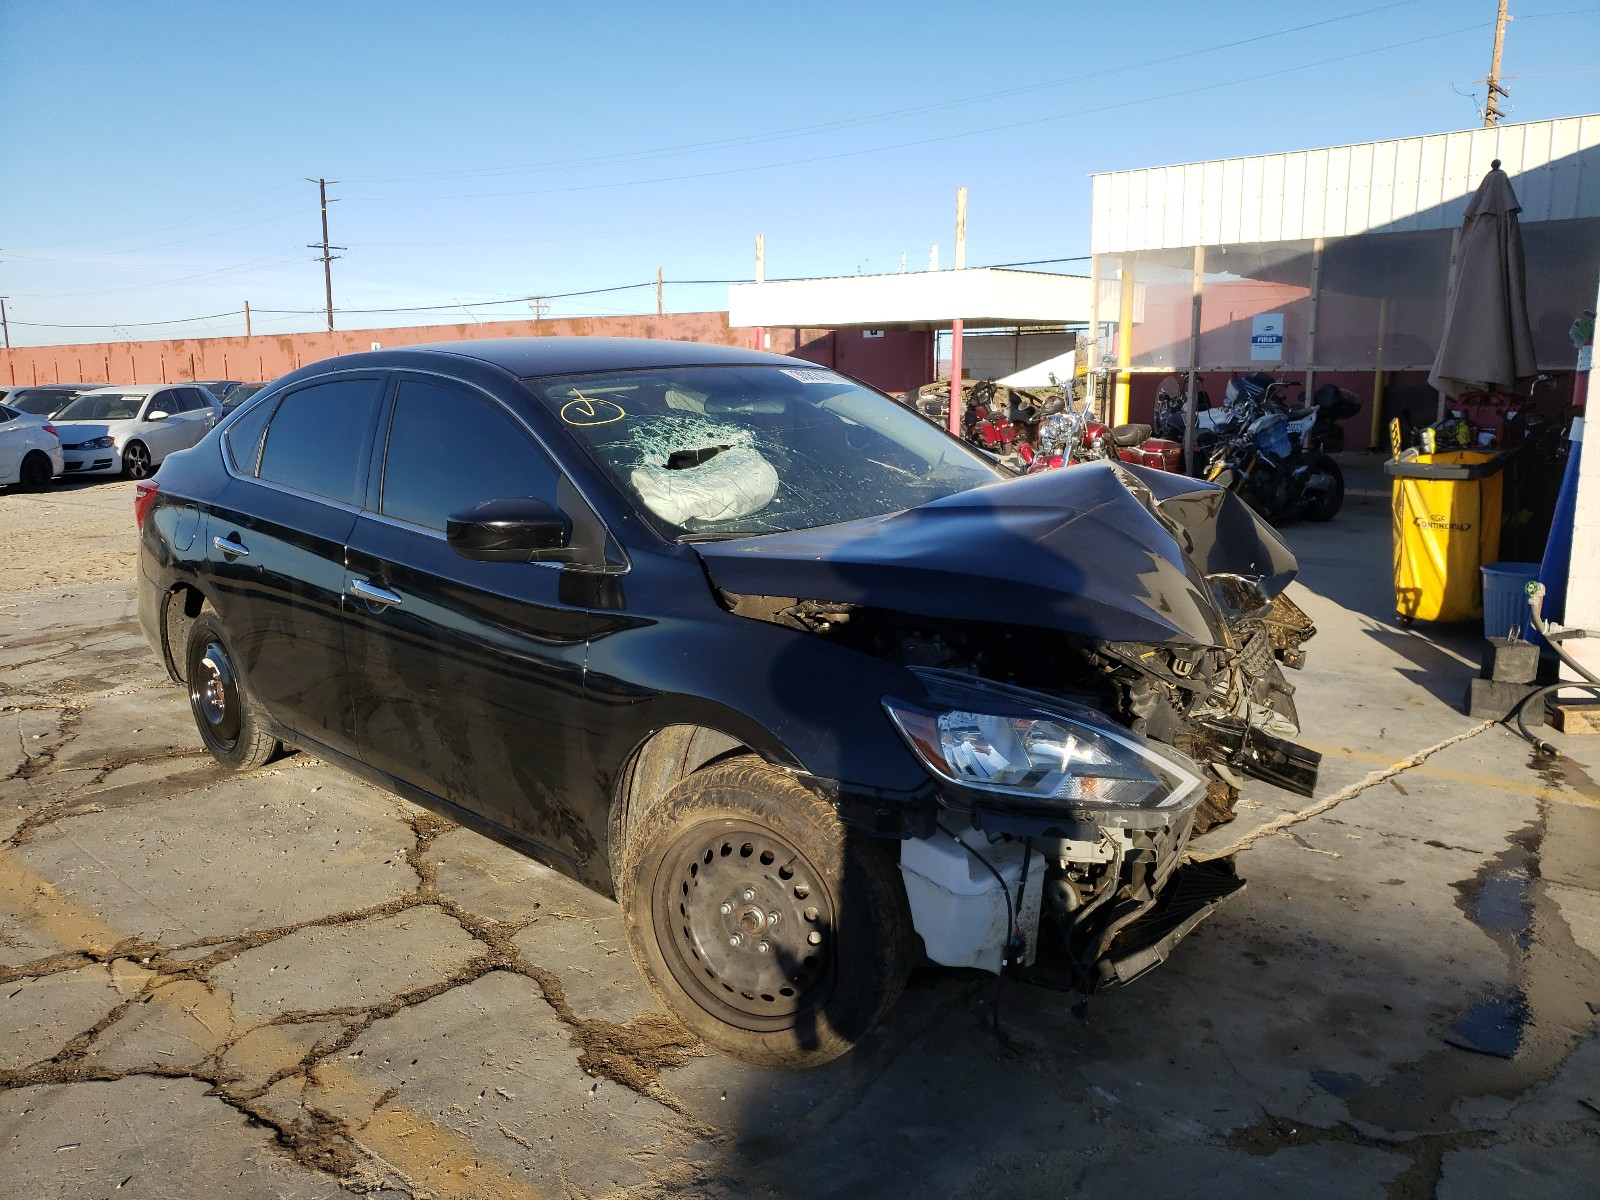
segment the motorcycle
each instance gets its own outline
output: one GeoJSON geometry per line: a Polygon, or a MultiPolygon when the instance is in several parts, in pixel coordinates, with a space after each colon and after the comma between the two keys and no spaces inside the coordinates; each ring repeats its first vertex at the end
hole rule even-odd
{"type": "Polygon", "coordinates": [[[1085,460],[1114,457],[1126,463],[1182,474],[1183,470],[1183,451],[1181,442],[1156,435],[1152,426],[1140,423],[1126,424],[1109,428],[1098,422],[1089,422],[1086,429],[1087,447],[1085,460]]]}
{"type": "MultiPolygon", "coordinates": [[[[1242,380],[1231,380],[1224,404],[1214,408],[1209,393],[1202,387],[1197,387],[1195,408],[1194,473],[1199,475],[1221,442],[1231,435],[1237,425],[1238,411],[1233,406],[1241,394],[1242,380]]],[[[1155,436],[1170,440],[1182,446],[1186,430],[1186,398],[1184,385],[1177,375],[1169,375],[1159,385],[1156,398],[1153,423],[1155,436]]],[[[1270,377],[1260,376],[1266,380],[1270,383],[1270,377]]]]}
{"type": "Polygon", "coordinates": [[[1354,394],[1331,383],[1325,383],[1314,392],[1309,403],[1305,401],[1304,392],[1300,393],[1300,405],[1287,413],[1290,435],[1301,447],[1332,453],[1342,452],[1345,447],[1344,431],[1339,422],[1360,411],[1360,401],[1354,394]]]}
{"type": "Polygon", "coordinates": [[[1063,398],[1053,398],[1040,408],[1032,405],[1021,406],[1013,414],[1016,429],[1015,450],[1020,470],[1030,473],[1062,468],[1076,461],[1083,445],[1086,410],[1069,406],[1063,398]]]}
{"type": "MultiPolygon", "coordinates": [[[[1300,518],[1318,522],[1330,520],[1342,506],[1345,485],[1339,465],[1327,454],[1291,437],[1289,417],[1281,404],[1274,400],[1272,388],[1239,402],[1241,428],[1216,448],[1203,477],[1236,493],[1267,521],[1275,523],[1300,518]]],[[[1315,412],[1301,418],[1315,420],[1315,412]]]]}

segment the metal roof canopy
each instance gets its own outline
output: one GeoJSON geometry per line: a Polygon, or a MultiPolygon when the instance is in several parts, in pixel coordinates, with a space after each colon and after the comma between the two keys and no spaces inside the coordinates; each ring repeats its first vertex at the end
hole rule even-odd
{"type": "Polygon", "coordinates": [[[1511,177],[1523,208],[1522,223],[1600,216],[1600,115],[1591,114],[1530,123],[1260,156],[1226,159],[1092,175],[1091,247],[1094,254],[1343,237],[1365,233],[1452,229],[1460,226],[1468,200],[1496,158],[1511,177]]]}
{"type": "Polygon", "coordinates": [[[1018,326],[1087,323],[1091,316],[1090,278],[995,268],[965,269],[738,284],[729,287],[729,323],[731,327],[878,328],[893,326],[943,327],[960,318],[969,326],[1018,326]]]}

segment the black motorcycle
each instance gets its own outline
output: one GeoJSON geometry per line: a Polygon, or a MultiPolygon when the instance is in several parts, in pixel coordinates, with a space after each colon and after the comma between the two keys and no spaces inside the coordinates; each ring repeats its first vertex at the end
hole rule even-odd
{"type": "Polygon", "coordinates": [[[1263,398],[1244,401],[1238,430],[1219,445],[1209,461],[1204,477],[1236,493],[1267,521],[1275,523],[1302,518],[1313,521],[1329,521],[1342,507],[1345,485],[1339,465],[1326,453],[1300,443],[1290,435],[1290,419],[1281,406],[1263,398]]]}

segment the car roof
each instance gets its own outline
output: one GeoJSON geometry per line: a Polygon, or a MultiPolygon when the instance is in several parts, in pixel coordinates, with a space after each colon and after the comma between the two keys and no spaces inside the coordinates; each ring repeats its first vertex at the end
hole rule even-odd
{"type": "Polygon", "coordinates": [[[181,384],[163,384],[129,385],[102,385],[94,387],[84,394],[88,395],[102,393],[137,394],[148,394],[161,389],[179,386],[187,386],[187,383],[181,384]]]}
{"type": "Polygon", "coordinates": [[[498,367],[518,377],[542,376],[613,369],[737,364],[750,365],[792,365],[801,361],[780,355],[725,345],[640,338],[559,337],[531,337],[527,338],[476,339],[393,348],[397,352],[446,355],[475,360],[498,367]]]}

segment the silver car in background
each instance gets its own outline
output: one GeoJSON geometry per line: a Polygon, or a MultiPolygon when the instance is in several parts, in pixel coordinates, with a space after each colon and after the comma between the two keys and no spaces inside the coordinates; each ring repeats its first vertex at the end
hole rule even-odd
{"type": "Polygon", "coordinates": [[[197,444],[223,415],[220,403],[203,386],[185,385],[108,386],[81,394],[58,413],[54,422],[59,431],[67,475],[121,474],[132,479],[147,479],[168,455],[197,444]]]}

